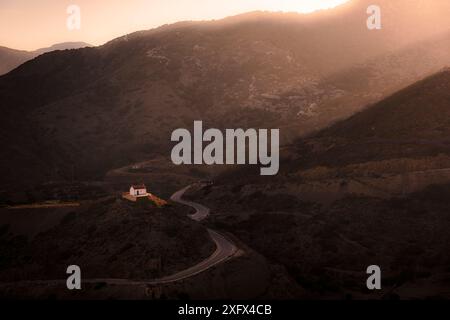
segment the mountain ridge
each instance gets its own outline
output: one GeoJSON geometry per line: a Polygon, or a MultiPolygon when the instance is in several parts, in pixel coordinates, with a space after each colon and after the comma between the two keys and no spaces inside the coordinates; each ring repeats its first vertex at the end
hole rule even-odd
{"type": "Polygon", "coordinates": [[[87,47],[91,47],[91,45],[84,42],[65,42],[61,43],[58,43],[46,48],[41,48],[33,51],[19,50],[6,47],[0,45],[0,76],[5,74],[13,70],[22,64],[42,54],[58,50],[62,50],[77,49],[87,47]]]}
{"type": "Polygon", "coordinates": [[[450,110],[447,105],[450,100],[450,67],[445,67],[441,71],[413,84],[370,106],[347,119],[341,121],[301,141],[296,147],[299,152],[310,149],[310,153],[300,161],[302,167],[323,166],[333,167],[365,162],[404,158],[418,159],[426,157],[435,157],[441,155],[450,156],[450,124],[447,120],[450,116],[450,110]]]}
{"type": "MultiPolygon", "coordinates": [[[[333,74],[349,63],[353,67],[357,61],[365,62],[383,53],[390,54],[392,41],[386,33],[369,33],[362,18],[366,14],[358,11],[351,19],[334,19],[308,27],[302,22],[287,22],[279,18],[270,23],[262,22],[247,22],[237,25],[232,23],[225,27],[215,22],[207,23],[179,24],[121,37],[99,47],[65,51],[56,51],[39,56],[0,78],[0,104],[2,113],[3,143],[11,156],[1,159],[4,168],[11,168],[11,163],[22,164],[20,172],[3,172],[10,181],[35,180],[37,175],[42,180],[69,175],[76,166],[77,177],[101,176],[110,169],[145,160],[170,150],[170,133],[180,127],[190,127],[194,120],[203,119],[206,125],[219,128],[240,127],[280,127],[285,136],[281,139],[286,143],[312,129],[316,130],[352,113],[366,103],[367,91],[353,92],[342,90],[337,83],[325,83],[325,74],[333,74]],[[355,37],[348,37],[347,31],[356,25],[355,37]],[[334,28],[329,28],[333,21],[338,21],[334,28]],[[34,169],[28,166],[32,158],[34,169]]],[[[385,70],[381,70],[379,77],[387,74],[385,70]]],[[[419,74],[407,81],[415,81],[419,74]]],[[[274,17],[264,13],[262,17],[274,17]]]]}

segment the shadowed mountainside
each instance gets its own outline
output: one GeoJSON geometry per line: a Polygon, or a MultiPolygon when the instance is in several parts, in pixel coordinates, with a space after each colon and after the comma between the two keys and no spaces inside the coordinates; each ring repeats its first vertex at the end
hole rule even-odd
{"type": "Polygon", "coordinates": [[[53,51],[60,50],[78,49],[81,48],[88,47],[92,46],[83,42],[66,42],[64,43],[59,43],[47,48],[43,48],[33,51],[29,51],[17,50],[9,48],[4,47],[0,47],[0,75],[6,74],[17,67],[25,62],[30,60],[42,54],[53,51]]]}
{"type": "Polygon", "coordinates": [[[450,70],[446,69],[404,89],[351,117],[283,149],[280,175],[269,179],[259,176],[257,171],[247,167],[225,173],[216,178],[216,184],[197,190],[190,195],[194,199],[200,199],[211,208],[210,226],[229,230],[273,264],[284,266],[291,277],[314,298],[400,299],[448,299],[448,288],[450,261],[447,254],[450,244],[448,233],[450,145],[449,133],[450,70]],[[383,289],[375,296],[365,289],[366,267],[374,263],[382,267],[383,273],[383,289]]]}
{"type": "Polygon", "coordinates": [[[346,164],[370,161],[379,161],[394,158],[417,158],[442,154],[450,155],[450,121],[450,111],[449,107],[450,95],[450,69],[445,70],[406,88],[359,113],[322,131],[310,139],[305,139],[298,147],[299,152],[306,155],[305,162],[320,165],[337,166],[346,164]]]}
{"type": "MultiPolygon", "coordinates": [[[[445,69],[412,85],[407,87],[346,119],[336,123],[318,132],[302,138],[281,149],[280,174],[269,181],[277,180],[281,183],[291,183],[300,182],[307,177],[325,177],[329,175],[334,178],[354,172],[359,174],[395,172],[399,173],[410,170],[424,170],[450,167],[450,129],[448,104],[450,100],[450,70],[445,69]]],[[[218,179],[219,183],[235,185],[251,183],[265,184],[268,179],[260,177],[256,168],[247,166],[233,170],[229,170],[221,174],[218,179]]]]}
{"type": "MultiPolygon", "coordinates": [[[[330,10],[307,15],[258,12],[211,22],[185,22],[124,36],[101,47],[46,53],[0,78],[0,97],[3,156],[0,160],[4,184],[33,182],[68,178],[89,179],[101,177],[107,170],[160,155],[167,156],[170,145],[170,134],[175,128],[192,126],[192,121],[202,119],[207,126],[223,128],[240,127],[282,127],[283,143],[288,143],[300,135],[316,130],[351,114],[366,103],[392,90],[390,83],[375,93],[369,87],[348,89],[339,76],[337,81],[329,81],[330,77],[357,64],[391,54],[409,44],[428,38],[445,29],[447,2],[435,0],[433,8],[427,6],[417,14],[417,6],[424,6],[424,1],[401,1],[393,5],[383,1],[385,28],[379,32],[369,31],[365,25],[367,2],[361,0],[330,10]],[[414,37],[408,31],[412,20],[421,28],[414,37]],[[433,27],[428,26],[433,15],[433,27]]],[[[439,54],[429,53],[437,62],[413,76],[403,76],[403,82],[413,81],[447,63],[439,54]]],[[[389,65],[375,71],[373,79],[391,75],[389,65]]]]}
{"type": "MultiPolygon", "coordinates": [[[[2,256],[0,263],[2,274],[0,281],[47,280],[64,279],[66,267],[76,260],[83,268],[84,278],[155,279],[172,274],[196,264],[214,253],[215,247],[206,230],[187,217],[185,208],[176,206],[160,209],[145,202],[135,204],[122,199],[111,197],[102,199],[58,215],[62,209],[54,209],[52,215],[56,217],[61,216],[60,221],[47,230],[42,230],[31,237],[27,234],[16,234],[9,224],[1,224],[0,249],[2,256]]],[[[18,210],[17,215],[24,217],[34,214],[42,214],[42,209],[18,210]]]]}

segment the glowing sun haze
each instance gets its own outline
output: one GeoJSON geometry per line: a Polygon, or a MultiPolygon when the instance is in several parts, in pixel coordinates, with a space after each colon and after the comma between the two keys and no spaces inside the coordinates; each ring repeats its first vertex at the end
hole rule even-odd
{"type": "Polygon", "coordinates": [[[216,19],[251,11],[260,10],[294,12],[308,13],[316,10],[330,8],[346,2],[349,0],[126,0],[32,0],[0,0],[0,46],[5,46],[17,49],[32,50],[61,42],[72,41],[84,41],[97,46],[116,37],[139,30],[149,29],[164,24],[187,20],[205,20],[216,19]],[[66,27],[67,7],[72,4],[78,5],[81,9],[81,30],[69,31],[66,27]]]}

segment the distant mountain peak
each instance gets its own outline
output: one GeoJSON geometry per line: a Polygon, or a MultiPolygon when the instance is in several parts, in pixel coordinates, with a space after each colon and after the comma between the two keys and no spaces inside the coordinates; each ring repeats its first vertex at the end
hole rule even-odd
{"type": "Polygon", "coordinates": [[[73,49],[77,49],[87,47],[93,47],[89,44],[84,42],[65,42],[59,43],[46,48],[43,48],[33,51],[18,50],[0,46],[0,76],[9,72],[25,62],[34,58],[42,54],[47,53],[52,51],[73,49]]]}
{"type": "Polygon", "coordinates": [[[53,45],[49,47],[39,49],[34,51],[37,54],[41,54],[53,51],[60,50],[77,49],[87,47],[91,47],[93,46],[89,44],[84,42],[65,42],[61,43],[58,43],[53,45]]]}

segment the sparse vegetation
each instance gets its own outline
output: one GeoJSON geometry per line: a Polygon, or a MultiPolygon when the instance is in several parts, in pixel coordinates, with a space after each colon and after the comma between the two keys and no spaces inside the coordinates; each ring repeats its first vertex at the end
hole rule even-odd
{"type": "MultiPolygon", "coordinates": [[[[17,236],[5,226],[1,228],[0,249],[2,259],[0,266],[1,272],[0,281],[48,279],[65,279],[65,267],[75,263],[82,266],[84,277],[91,278],[154,279],[177,272],[196,263],[209,256],[215,250],[205,229],[186,217],[184,208],[173,207],[160,209],[148,205],[144,207],[111,197],[88,205],[65,215],[60,223],[28,239],[23,235],[17,236]],[[156,259],[162,260],[162,265],[152,263],[156,259]]],[[[31,212],[27,214],[40,214],[31,212]]]]}

